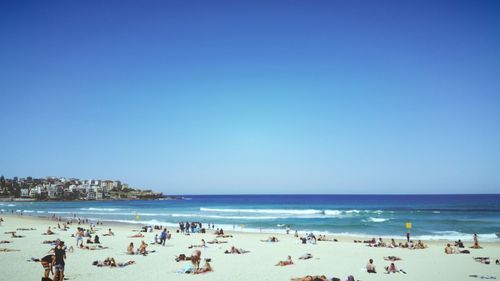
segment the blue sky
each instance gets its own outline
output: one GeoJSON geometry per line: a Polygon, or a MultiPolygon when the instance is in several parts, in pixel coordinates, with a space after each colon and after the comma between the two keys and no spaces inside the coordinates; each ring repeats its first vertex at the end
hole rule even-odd
{"type": "Polygon", "coordinates": [[[498,193],[500,188],[500,4],[496,1],[54,1],[53,1],[1,1],[0,6],[0,89],[1,104],[0,173],[6,176],[60,176],[120,179],[134,186],[152,188],[169,194],[264,193],[498,193]]]}

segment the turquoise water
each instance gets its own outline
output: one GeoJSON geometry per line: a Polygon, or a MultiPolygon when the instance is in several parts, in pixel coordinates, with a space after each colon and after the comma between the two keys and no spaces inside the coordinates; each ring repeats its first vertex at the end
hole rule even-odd
{"type": "Polygon", "coordinates": [[[76,217],[146,224],[160,224],[168,226],[175,226],[182,221],[195,221],[205,223],[213,223],[218,227],[247,231],[284,231],[285,224],[296,230],[348,235],[402,237],[406,234],[405,222],[412,222],[412,237],[424,239],[456,239],[471,240],[472,233],[478,233],[481,240],[499,241],[495,233],[500,232],[500,195],[217,195],[205,196],[185,195],[186,200],[138,201],[89,201],[67,202],[0,202],[0,209],[4,212],[22,212],[26,215],[34,215],[45,216],[53,214],[64,217],[76,217]],[[140,219],[136,222],[136,213],[140,219]]]}

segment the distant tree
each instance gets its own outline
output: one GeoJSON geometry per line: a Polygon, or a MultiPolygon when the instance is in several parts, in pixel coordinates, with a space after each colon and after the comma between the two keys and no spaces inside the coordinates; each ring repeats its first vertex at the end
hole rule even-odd
{"type": "Polygon", "coordinates": [[[1,175],[0,178],[0,188],[3,188],[5,185],[5,179],[3,175],[1,175]]]}

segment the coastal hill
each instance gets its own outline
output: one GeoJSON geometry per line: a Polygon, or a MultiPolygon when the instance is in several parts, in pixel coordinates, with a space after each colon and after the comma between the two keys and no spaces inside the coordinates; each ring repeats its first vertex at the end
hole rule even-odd
{"type": "Polygon", "coordinates": [[[75,178],[56,177],[36,178],[31,177],[21,178],[15,177],[11,179],[7,179],[0,175],[0,198],[11,200],[65,200],[69,201],[74,200],[123,200],[146,199],[158,199],[166,197],[161,192],[157,192],[147,189],[144,190],[136,188],[129,187],[129,185],[118,180],[82,180],[75,178]]]}

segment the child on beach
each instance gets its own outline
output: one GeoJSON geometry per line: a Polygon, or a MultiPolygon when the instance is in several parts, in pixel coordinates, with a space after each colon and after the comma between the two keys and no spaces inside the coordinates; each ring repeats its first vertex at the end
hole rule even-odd
{"type": "Polygon", "coordinates": [[[366,267],[368,273],[376,273],[375,265],[373,263],[373,259],[369,259],[369,262],[366,267]]]}

